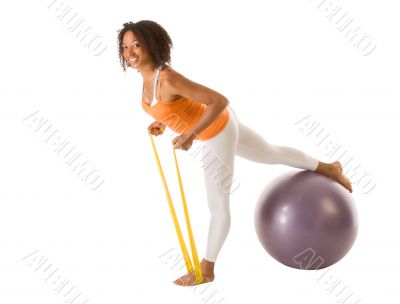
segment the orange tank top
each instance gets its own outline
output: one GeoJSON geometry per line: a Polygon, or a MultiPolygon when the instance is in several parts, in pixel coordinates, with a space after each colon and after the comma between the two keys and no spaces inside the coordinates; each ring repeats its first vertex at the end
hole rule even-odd
{"type": "MultiPolygon", "coordinates": [[[[158,68],[154,83],[154,91],[156,93],[152,96],[157,96],[156,100],[153,99],[151,105],[146,104],[142,99],[142,108],[157,121],[161,122],[174,131],[180,134],[184,133],[190,130],[195,126],[206,109],[207,105],[182,97],[172,102],[162,102],[157,94],[157,82],[160,69],[158,68]],[[156,101],[155,105],[152,104],[156,101]]],[[[202,141],[210,139],[220,133],[224,128],[228,122],[229,118],[229,111],[225,108],[215,121],[214,121],[194,138],[202,141]]]]}

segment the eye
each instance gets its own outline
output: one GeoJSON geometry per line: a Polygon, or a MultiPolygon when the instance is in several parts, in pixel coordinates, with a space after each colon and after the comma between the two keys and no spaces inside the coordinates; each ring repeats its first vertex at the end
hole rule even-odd
{"type": "MultiPolygon", "coordinates": [[[[140,44],[139,43],[133,43],[130,45],[134,48],[136,48],[140,47],[140,44]]],[[[126,46],[122,46],[122,47],[125,51],[128,47],[126,46]]]]}

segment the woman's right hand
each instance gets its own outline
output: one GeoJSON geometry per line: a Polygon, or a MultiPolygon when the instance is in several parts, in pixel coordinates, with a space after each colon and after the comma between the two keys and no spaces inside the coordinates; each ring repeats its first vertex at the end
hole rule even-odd
{"type": "Polygon", "coordinates": [[[148,133],[156,136],[161,135],[162,135],[165,129],[166,125],[160,122],[156,121],[155,121],[149,125],[147,129],[148,129],[148,133]]]}

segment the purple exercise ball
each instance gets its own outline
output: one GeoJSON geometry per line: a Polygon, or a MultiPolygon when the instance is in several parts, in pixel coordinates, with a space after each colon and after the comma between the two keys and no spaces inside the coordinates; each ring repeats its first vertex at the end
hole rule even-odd
{"type": "Polygon", "coordinates": [[[255,225],[257,236],[265,250],[278,261],[287,266],[299,269],[321,269],[332,265],[344,257],[352,247],[356,238],[358,229],[358,217],[354,200],[348,190],[338,183],[321,174],[308,170],[288,173],[278,177],[265,187],[258,200],[255,211],[255,225]]]}

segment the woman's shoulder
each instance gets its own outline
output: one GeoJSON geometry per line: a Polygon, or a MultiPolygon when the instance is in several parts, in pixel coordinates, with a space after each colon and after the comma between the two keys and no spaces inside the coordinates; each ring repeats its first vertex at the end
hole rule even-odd
{"type": "Polygon", "coordinates": [[[170,66],[168,65],[164,65],[160,71],[159,78],[159,79],[161,90],[165,94],[166,98],[163,100],[167,99],[170,103],[178,99],[182,98],[183,97],[179,95],[174,92],[174,88],[177,82],[179,82],[181,78],[182,80],[183,75],[178,72],[170,66]]]}
{"type": "Polygon", "coordinates": [[[160,79],[167,82],[176,81],[180,78],[184,76],[178,72],[169,65],[164,65],[160,71],[160,79]]]}
{"type": "Polygon", "coordinates": [[[164,85],[164,87],[171,91],[175,92],[175,94],[179,94],[178,92],[184,87],[186,87],[193,84],[193,81],[186,77],[182,74],[177,71],[170,66],[166,65],[161,69],[160,74],[160,80],[164,85]]]}

